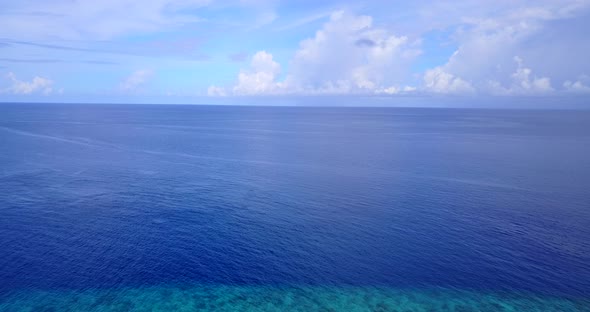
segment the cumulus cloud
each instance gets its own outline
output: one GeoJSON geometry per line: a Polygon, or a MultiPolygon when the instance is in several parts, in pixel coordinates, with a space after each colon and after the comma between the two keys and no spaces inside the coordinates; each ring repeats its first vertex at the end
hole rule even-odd
{"type": "Polygon", "coordinates": [[[340,11],[331,14],[329,21],[311,38],[303,40],[290,63],[285,79],[278,81],[281,67],[269,52],[261,51],[255,54],[249,69],[241,71],[238,76],[238,82],[232,89],[232,93],[241,95],[294,93],[301,94],[343,94],[347,93],[372,94],[391,94],[401,92],[411,92],[412,87],[399,87],[409,73],[408,68],[410,61],[420,54],[417,43],[404,36],[396,36],[384,29],[373,26],[373,19],[369,16],[359,16],[340,11]]]}
{"type": "Polygon", "coordinates": [[[470,83],[456,76],[447,72],[441,67],[436,67],[436,68],[426,71],[424,78],[425,89],[430,92],[448,94],[465,94],[474,93],[475,90],[470,83]]]}
{"type": "Polygon", "coordinates": [[[566,90],[566,91],[574,93],[590,93],[590,78],[586,75],[582,75],[576,81],[572,81],[568,80],[564,82],[563,86],[566,90]]]}
{"type": "Polygon", "coordinates": [[[516,94],[521,95],[526,95],[545,94],[554,91],[549,77],[542,77],[532,76],[533,72],[531,68],[525,67],[523,59],[515,55],[514,60],[517,66],[514,72],[510,75],[511,81],[510,86],[503,86],[499,81],[490,80],[488,84],[489,87],[487,91],[493,94],[504,95],[512,95],[516,94]]]}
{"type": "Polygon", "coordinates": [[[514,59],[518,66],[515,72],[511,75],[513,82],[511,90],[518,92],[519,90],[522,92],[546,92],[553,91],[549,77],[531,77],[532,70],[524,66],[522,58],[515,56],[514,59]]]}
{"type": "MultiPolygon", "coordinates": [[[[0,1],[0,48],[6,56],[0,62],[9,63],[14,72],[23,73],[42,66],[44,75],[61,71],[67,66],[70,73],[95,70],[105,73],[98,65],[114,65],[108,72],[130,74],[116,65],[128,63],[130,56],[136,61],[149,63],[150,68],[178,68],[178,79],[188,76],[193,70],[216,72],[212,79],[224,77],[227,67],[242,66],[242,71],[236,70],[234,80],[223,87],[213,86],[206,90],[211,96],[277,94],[371,94],[390,95],[414,92],[456,94],[494,94],[505,95],[589,92],[590,82],[583,74],[590,75],[590,41],[586,32],[590,27],[590,0],[524,0],[502,1],[446,0],[413,1],[395,4],[374,0],[359,6],[348,0],[300,4],[295,11],[290,3],[274,0],[152,0],[143,2],[131,0],[73,1],[69,0],[28,0],[24,1],[0,1]],[[356,14],[350,11],[332,11],[337,7],[363,10],[368,15],[356,14]],[[251,44],[245,46],[235,39],[247,35],[251,44]],[[293,39],[310,30],[300,42],[293,39]],[[212,57],[200,52],[205,47],[212,57]],[[248,50],[258,44],[263,45],[256,50],[248,50]],[[228,59],[243,64],[227,64],[228,59]],[[92,52],[97,56],[81,57],[92,52]],[[150,57],[149,61],[135,56],[150,57]],[[217,36],[223,31],[228,36],[217,36]]],[[[147,90],[160,80],[147,83],[152,75],[151,71],[138,71],[124,80],[111,82],[110,88],[131,93],[147,90]]],[[[24,80],[6,79],[17,87],[0,90],[6,92],[53,92],[49,79],[31,76],[24,80]]],[[[168,81],[163,90],[173,83],[178,94],[190,94],[191,83],[168,81]]],[[[80,82],[73,87],[85,92],[89,88],[80,82]]],[[[207,88],[202,79],[194,79],[199,88],[207,88]]]]}
{"type": "Polygon", "coordinates": [[[6,76],[11,83],[11,86],[4,90],[4,92],[16,94],[20,94],[24,95],[37,93],[41,93],[46,95],[50,94],[54,91],[53,88],[54,82],[51,80],[43,77],[35,76],[30,82],[26,81],[22,81],[18,79],[14,73],[10,72],[6,76]]]}
{"type": "MultiPolygon", "coordinates": [[[[284,79],[280,79],[281,65],[274,61],[270,53],[262,51],[255,55],[249,68],[239,73],[236,85],[221,92],[217,89],[211,89],[210,95],[231,94],[248,95],[271,94],[396,94],[413,92],[417,90],[429,93],[463,94],[530,95],[555,92],[549,72],[536,55],[540,48],[533,53],[527,49],[527,42],[545,34],[549,23],[572,18],[583,7],[569,2],[562,6],[552,3],[542,3],[539,7],[532,3],[526,3],[519,7],[505,6],[493,14],[466,16],[451,37],[459,46],[446,63],[426,70],[422,74],[422,85],[415,87],[407,86],[412,75],[408,67],[421,53],[418,40],[411,40],[408,36],[395,35],[386,29],[374,26],[372,16],[356,15],[344,11],[332,12],[329,20],[311,37],[302,41],[288,65],[284,79]]],[[[588,84],[581,81],[565,81],[562,89],[583,91],[588,84]]],[[[551,59],[550,62],[559,62],[560,60],[551,59]]]]}
{"type": "Polygon", "coordinates": [[[120,90],[128,92],[135,91],[144,84],[151,79],[153,75],[153,71],[148,69],[141,69],[143,70],[138,70],[134,72],[123,81],[120,85],[120,90]]]}
{"type": "Polygon", "coordinates": [[[280,84],[275,81],[280,72],[280,64],[279,64],[273,60],[273,56],[265,51],[258,51],[253,57],[249,69],[240,72],[238,76],[238,83],[233,89],[234,94],[243,95],[268,94],[277,93],[280,88],[280,84]]]}
{"type": "MultiPolygon", "coordinates": [[[[474,91],[487,94],[544,94],[555,91],[550,80],[558,80],[573,76],[580,69],[570,63],[579,63],[580,56],[590,53],[590,46],[577,36],[571,37],[571,30],[578,31],[589,3],[585,1],[565,0],[560,2],[544,1],[522,1],[517,5],[511,2],[507,5],[499,4],[497,9],[492,11],[484,4],[482,9],[471,8],[463,13],[460,25],[450,38],[459,46],[446,63],[426,71],[424,77],[425,89],[440,92],[469,84],[474,91]],[[523,65],[526,59],[527,66],[523,65]]],[[[587,61],[579,65],[588,67],[587,61]]],[[[584,72],[588,68],[580,68],[584,72]]]]}
{"type": "Polygon", "coordinates": [[[235,95],[248,95],[271,94],[279,93],[282,88],[282,84],[276,81],[277,77],[280,73],[281,68],[280,64],[274,61],[272,54],[268,53],[265,51],[258,51],[252,58],[249,68],[241,71],[238,76],[238,82],[234,87],[228,90],[222,87],[214,86],[210,86],[207,91],[208,96],[225,96],[230,92],[235,95]]]}
{"type": "Polygon", "coordinates": [[[343,11],[339,11],[332,14],[329,21],[322,28],[316,32],[315,36],[301,42],[299,48],[290,64],[290,71],[286,81],[287,87],[312,93],[373,93],[377,90],[400,84],[404,81],[409,72],[408,66],[414,58],[420,54],[417,43],[404,36],[396,36],[385,29],[374,26],[372,17],[364,15],[354,15],[343,11]]]}

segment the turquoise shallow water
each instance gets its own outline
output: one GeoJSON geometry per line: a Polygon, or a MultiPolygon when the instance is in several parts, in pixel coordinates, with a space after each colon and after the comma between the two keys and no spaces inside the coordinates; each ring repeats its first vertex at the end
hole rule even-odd
{"type": "Polygon", "coordinates": [[[441,289],[420,290],[372,287],[318,287],[314,286],[294,287],[232,286],[219,285],[213,286],[129,288],[76,291],[32,291],[16,292],[8,296],[0,305],[0,311],[381,311],[418,312],[451,311],[459,312],[476,311],[546,311],[563,312],[590,311],[590,300],[534,296],[529,294],[487,293],[441,289]]]}

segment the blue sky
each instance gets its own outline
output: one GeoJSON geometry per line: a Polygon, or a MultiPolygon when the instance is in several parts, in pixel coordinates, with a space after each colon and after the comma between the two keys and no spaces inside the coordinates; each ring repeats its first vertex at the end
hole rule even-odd
{"type": "Polygon", "coordinates": [[[100,1],[44,0],[0,1],[0,101],[37,101],[140,102],[150,98],[152,102],[216,101],[220,98],[318,96],[360,97],[455,96],[564,96],[587,97],[590,93],[590,48],[590,0],[486,1],[379,1],[179,0],[106,0],[100,1]]]}

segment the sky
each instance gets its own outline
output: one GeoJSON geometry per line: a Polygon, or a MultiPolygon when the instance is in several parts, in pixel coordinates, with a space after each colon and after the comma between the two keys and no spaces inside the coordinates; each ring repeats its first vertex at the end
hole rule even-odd
{"type": "Polygon", "coordinates": [[[334,96],[343,99],[396,99],[412,97],[487,97],[491,98],[546,97],[590,98],[590,0],[478,0],[429,1],[241,0],[25,0],[16,1],[0,0],[0,102],[20,101],[39,102],[77,101],[82,102],[210,102],[254,99],[334,96]]]}

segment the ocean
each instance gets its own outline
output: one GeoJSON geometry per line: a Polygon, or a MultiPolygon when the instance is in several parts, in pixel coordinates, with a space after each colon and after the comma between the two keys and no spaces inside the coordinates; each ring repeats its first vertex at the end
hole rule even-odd
{"type": "Polygon", "coordinates": [[[496,311],[590,311],[590,110],[550,110],[415,108],[269,107],[152,105],[0,104],[0,311],[496,311]]]}

